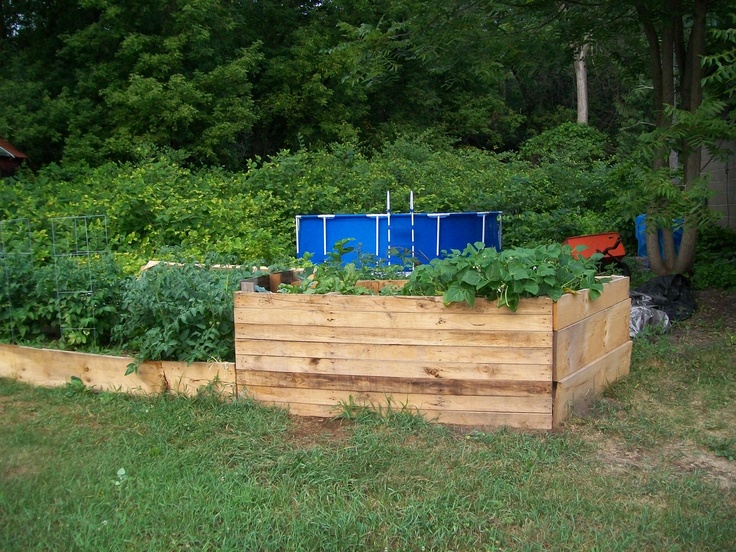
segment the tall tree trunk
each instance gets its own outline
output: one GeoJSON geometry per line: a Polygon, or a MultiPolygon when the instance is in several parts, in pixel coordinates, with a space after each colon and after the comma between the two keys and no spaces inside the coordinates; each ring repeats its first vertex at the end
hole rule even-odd
{"type": "Polygon", "coordinates": [[[590,47],[589,43],[585,43],[576,49],[574,64],[576,85],[577,101],[577,122],[580,124],[588,124],[589,118],[588,93],[587,64],[586,60],[589,53],[590,47]]]}
{"type": "MultiPolygon", "coordinates": [[[[678,58],[683,64],[682,85],[682,108],[693,113],[699,108],[703,101],[702,82],[702,67],[701,60],[705,53],[706,19],[708,0],[696,0],[693,11],[693,22],[686,51],[684,33],[681,27],[678,41],[681,45],[679,49],[678,58]]],[[[696,215],[690,215],[685,220],[683,235],[676,264],[674,268],[674,273],[682,273],[690,270],[694,264],[697,239],[697,227],[698,223],[696,215]]],[[[683,186],[688,190],[700,176],[702,161],[702,146],[693,144],[684,138],[682,146],[683,178],[683,186]]]]}
{"type": "MultiPolygon", "coordinates": [[[[681,0],[667,0],[664,7],[669,15],[660,19],[661,34],[655,24],[657,18],[644,2],[637,2],[637,10],[649,45],[653,82],[655,115],[657,128],[664,129],[672,124],[665,111],[665,106],[670,105],[692,112],[696,111],[702,102],[701,71],[700,61],[705,52],[706,17],[708,0],[694,0],[689,40],[686,45],[683,19],[685,15],[681,0]],[[679,89],[679,99],[676,93],[679,89]]],[[[668,206],[661,201],[648,209],[647,253],[652,270],[658,274],[683,273],[691,270],[694,262],[698,220],[694,215],[685,216],[682,239],[676,254],[672,227],[660,228],[663,239],[664,259],[660,252],[655,214],[668,206]]],[[[701,148],[688,143],[687,139],[683,139],[679,149],[679,156],[671,156],[669,151],[657,151],[653,163],[654,171],[669,165],[669,158],[682,162],[683,180],[679,185],[687,190],[700,175],[701,161],[701,148]]]]}

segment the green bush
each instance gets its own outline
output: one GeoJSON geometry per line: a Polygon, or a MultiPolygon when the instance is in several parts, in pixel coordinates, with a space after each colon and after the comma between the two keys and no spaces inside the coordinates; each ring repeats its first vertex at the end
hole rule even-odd
{"type": "Polygon", "coordinates": [[[134,351],[138,360],[208,361],[212,359],[234,361],[233,292],[238,289],[240,280],[252,276],[251,268],[224,269],[193,264],[173,265],[161,263],[143,272],[139,277],[129,279],[124,287],[120,322],[114,330],[115,338],[124,349],[134,351]]]}
{"type": "Polygon", "coordinates": [[[34,245],[49,252],[52,247],[50,220],[54,218],[96,215],[106,216],[111,249],[117,252],[131,252],[144,259],[161,258],[163,252],[173,255],[203,259],[206,254],[214,253],[261,260],[268,264],[289,254],[293,249],[293,229],[283,223],[285,206],[269,191],[253,189],[248,185],[246,175],[232,173],[216,168],[208,168],[195,171],[181,165],[174,154],[161,152],[135,163],[117,164],[111,163],[92,169],[81,170],[73,174],[71,180],[61,180],[66,175],[49,166],[35,176],[27,174],[23,180],[4,179],[0,184],[0,197],[8,198],[8,204],[0,205],[0,220],[23,217],[30,219],[33,227],[43,233],[34,245]]]}
{"type": "Polygon", "coordinates": [[[504,245],[527,246],[561,241],[567,236],[606,231],[625,231],[632,213],[624,213],[616,200],[622,181],[608,165],[603,139],[595,131],[574,125],[562,125],[524,144],[521,154],[498,154],[471,148],[454,148],[446,142],[404,135],[376,151],[366,151],[353,144],[338,144],[314,151],[282,152],[266,161],[252,161],[246,174],[234,173],[217,168],[188,169],[172,152],[155,152],[135,163],[107,164],[97,168],[63,171],[51,165],[35,176],[26,174],[18,180],[5,179],[0,186],[0,193],[8,202],[0,207],[0,218],[29,217],[38,234],[37,246],[51,251],[49,218],[65,216],[106,215],[112,251],[145,259],[203,258],[214,253],[232,258],[258,260],[260,264],[287,263],[295,248],[294,215],[303,214],[385,212],[387,191],[391,191],[393,213],[409,211],[409,192],[414,191],[416,212],[504,211],[504,245]],[[568,141],[572,150],[564,153],[568,141]]]}
{"type": "Polygon", "coordinates": [[[444,303],[463,302],[473,305],[476,298],[480,297],[497,301],[498,307],[505,306],[515,311],[521,298],[547,296],[556,301],[566,292],[589,289],[591,298],[595,299],[602,292],[602,280],[595,278],[598,272],[597,263],[601,255],[595,255],[588,259],[575,255],[570,247],[557,244],[532,248],[512,248],[499,252],[491,248],[484,248],[482,243],[467,246],[464,251],[455,251],[443,259],[435,259],[429,264],[416,267],[402,293],[408,295],[443,295],[444,303]]]}
{"type": "Polygon", "coordinates": [[[605,134],[590,126],[571,122],[565,122],[526,141],[520,148],[521,157],[537,164],[552,163],[562,163],[583,166],[608,159],[610,146],[608,138],[605,134]]]}
{"type": "Polygon", "coordinates": [[[696,260],[692,277],[694,287],[701,289],[713,288],[730,289],[736,288],[736,231],[715,224],[711,224],[700,230],[699,235],[698,247],[696,251],[696,260]]]}
{"type": "Polygon", "coordinates": [[[53,262],[39,263],[30,255],[8,255],[0,266],[5,285],[0,288],[0,339],[7,341],[26,342],[37,340],[54,341],[62,348],[75,349],[110,345],[112,329],[117,324],[122,293],[122,283],[125,277],[122,270],[111,254],[103,254],[87,257],[60,257],[53,262]]]}

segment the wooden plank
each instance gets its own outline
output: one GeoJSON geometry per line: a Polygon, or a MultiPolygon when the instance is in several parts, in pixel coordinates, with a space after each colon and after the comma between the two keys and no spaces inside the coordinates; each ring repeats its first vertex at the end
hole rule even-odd
{"type": "Polygon", "coordinates": [[[367,312],[414,313],[419,312],[476,314],[481,313],[492,313],[504,316],[531,314],[551,315],[553,310],[553,301],[547,297],[522,299],[516,313],[505,307],[499,308],[494,301],[478,299],[473,307],[463,303],[455,303],[445,306],[441,297],[391,296],[363,295],[260,293],[234,292],[235,311],[241,308],[252,309],[267,308],[271,309],[336,310],[345,310],[367,312]]]}
{"type": "Polygon", "coordinates": [[[356,283],[356,287],[363,287],[375,294],[379,294],[385,287],[389,286],[396,289],[400,289],[404,287],[409,280],[358,280],[356,283]]]}
{"type": "Polygon", "coordinates": [[[629,373],[630,367],[632,344],[631,340],[627,342],[580,370],[570,375],[556,384],[554,395],[553,426],[556,427],[573,412],[581,414],[586,414],[592,403],[605,387],[629,373]]]}
{"type": "Polygon", "coordinates": [[[0,376],[8,377],[38,386],[59,386],[68,383],[72,377],[78,377],[89,387],[99,390],[122,391],[133,393],[161,393],[165,388],[160,363],[150,362],[143,364],[137,373],[125,376],[128,364],[133,363],[133,358],[97,355],[67,351],[54,350],[8,345],[0,345],[0,376]]]}
{"type": "MultiPolygon", "coordinates": [[[[447,411],[410,409],[410,412],[419,412],[428,421],[480,429],[488,429],[506,427],[529,430],[548,430],[552,428],[551,415],[546,413],[471,412],[463,411],[447,411]]],[[[331,406],[292,402],[293,403],[268,403],[271,405],[286,409],[293,415],[301,416],[327,418],[333,418],[342,414],[342,407],[338,405],[331,406]]],[[[401,405],[393,403],[394,410],[401,410],[401,405]]]]}
{"type": "MultiPolygon", "coordinates": [[[[514,316],[500,315],[486,311],[475,313],[449,310],[445,312],[430,311],[424,312],[404,312],[347,310],[335,310],[302,308],[284,309],[272,309],[267,306],[250,309],[236,308],[234,313],[235,325],[252,325],[256,324],[279,325],[286,323],[296,326],[315,326],[353,328],[380,328],[392,331],[403,328],[430,330],[440,329],[461,330],[513,331],[551,331],[552,315],[530,314],[521,314],[514,316]]],[[[259,296],[265,294],[253,294],[259,296]]]]}
{"type": "Polygon", "coordinates": [[[604,285],[604,293],[595,300],[591,300],[587,290],[563,295],[554,306],[554,330],[558,331],[567,326],[629,298],[629,278],[622,276],[611,276],[612,280],[604,285]]]}
{"type": "Polygon", "coordinates": [[[352,359],[370,360],[380,362],[386,360],[400,360],[408,362],[429,362],[436,363],[447,362],[468,363],[485,362],[519,364],[552,364],[552,348],[525,348],[467,347],[438,346],[428,347],[397,345],[389,345],[287,341],[253,340],[238,340],[235,345],[237,355],[249,355],[283,357],[352,359]]]}
{"type": "Polygon", "coordinates": [[[264,288],[268,288],[270,284],[270,279],[269,275],[260,275],[262,276],[252,277],[247,279],[241,280],[240,284],[240,288],[241,292],[247,292],[251,293],[256,292],[256,287],[264,288]]]}
{"type": "Polygon", "coordinates": [[[342,390],[346,389],[364,392],[378,392],[390,394],[421,394],[503,396],[517,396],[552,395],[552,382],[508,380],[460,380],[433,378],[414,379],[397,377],[303,373],[285,373],[269,371],[238,371],[237,381],[239,386],[276,387],[307,389],[342,390]]]}
{"type": "Polygon", "coordinates": [[[568,326],[554,334],[555,345],[554,380],[559,381],[621,345],[630,339],[629,333],[630,311],[630,299],[627,299],[568,326]]]}
{"type": "Polygon", "coordinates": [[[463,364],[454,362],[431,363],[427,362],[408,362],[401,360],[382,361],[381,363],[362,359],[288,358],[253,355],[237,355],[236,360],[237,372],[250,370],[282,372],[373,376],[382,375],[409,378],[435,378],[457,380],[474,380],[478,379],[526,381],[552,381],[552,364],[509,364],[476,362],[463,364]]]}
{"type": "Polygon", "coordinates": [[[552,418],[550,414],[544,413],[509,412],[448,411],[436,411],[428,410],[423,412],[426,419],[433,420],[440,423],[482,429],[489,429],[506,427],[527,430],[552,430],[552,418]]]}
{"type": "Polygon", "coordinates": [[[468,346],[515,347],[553,347],[552,331],[508,331],[456,330],[438,329],[431,331],[409,328],[389,332],[384,329],[372,328],[351,328],[349,332],[340,327],[310,326],[307,330],[303,326],[293,325],[287,322],[279,325],[235,324],[235,340],[258,339],[281,341],[330,342],[341,342],[428,346],[445,345],[468,346]]]}
{"type": "Polygon", "coordinates": [[[241,280],[240,285],[240,291],[252,293],[256,292],[256,287],[264,288],[268,291],[277,291],[281,283],[290,284],[299,282],[295,270],[286,271],[262,275],[241,280]]]}
{"type": "MultiPolygon", "coordinates": [[[[407,405],[420,409],[441,410],[463,410],[490,412],[523,412],[552,414],[552,396],[546,396],[461,396],[407,393],[398,394],[392,393],[394,404],[407,405]]],[[[246,393],[258,401],[269,403],[287,403],[296,402],[332,406],[352,399],[356,404],[375,405],[385,405],[388,393],[351,390],[308,389],[254,386],[248,386],[240,392],[246,393]]]]}
{"type": "Polygon", "coordinates": [[[235,363],[192,363],[188,365],[182,362],[148,361],[141,363],[137,372],[126,376],[127,366],[135,360],[129,357],[122,357],[7,345],[0,345],[0,375],[39,386],[59,386],[68,383],[72,377],[79,377],[87,387],[100,391],[116,391],[134,394],[148,394],[172,391],[189,395],[196,394],[200,387],[216,380],[215,390],[225,397],[236,396],[235,363]]]}
{"type": "Polygon", "coordinates": [[[210,386],[213,392],[222,397],[237,397],[235,363],[221,362],[196,362],[189,364],[185,362],[161,361],[161,366],[169,391],[191,396],[197,395],[201,389],[210,386]]]}

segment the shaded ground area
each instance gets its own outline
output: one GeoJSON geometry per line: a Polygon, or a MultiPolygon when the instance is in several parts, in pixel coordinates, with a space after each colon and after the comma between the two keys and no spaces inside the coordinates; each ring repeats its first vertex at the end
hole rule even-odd
{"type": "Polygon", "coordinates": [[[736,291],[712,290],[694,291],[697,307],[697,311],[691,319],[684,321],[673,328],[673,334],[679,340],[697,342],[723,338],[731,339],[730,344],[735,346],[734,335],[736,331],[736,291]]]}

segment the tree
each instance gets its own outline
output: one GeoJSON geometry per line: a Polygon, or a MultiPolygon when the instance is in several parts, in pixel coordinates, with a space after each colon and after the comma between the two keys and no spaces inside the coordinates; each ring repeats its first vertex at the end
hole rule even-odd
{"type": "Polygon", "coordinates": [[[713,150],[718,139],[728,137],[731,131],[721,117],[724,103],[704,95],[702,61],[708,52],[707,30],[724,18],[723,4],[712,0],[649,0],[609,1],[572,0],[558,3],[570,40],[578,44],[587,44],[589,37],[597,43],[622,41],[634,49],[638,48],[641,35],[645,38],[648,52],[652,94],[653,132],[644,135],[644,146],[640,151],[648,157],[649,170],[639,172],[642,183],[640,190],[647,197],[647,250],[651,267],[658,274],[689,272],[694,262],[698,227],[707,220],[706,187],[701,173],[703,147],[713,150]],[[677,219],[683,230],[679,251],[676,251],[672,225],[677,219]],[[660,252],[658,231],[663,237],[664,256],[660,252]]]}
{"type": "Polygon", "coordinates": [[[576,79],[576,88],[577,122],[580,124],[588,124],[589,117],[588,100],[587,58],[590,51],[590,44],[586,42],[577,48],[574,62],[574,66],[576,79]]]}
{"type": "Polygon", "coordinates": [[[652,136],[652,172],[648,188],[655,193],[647,210],[648,229],[647,236],[647,252],[652,270],[659,274],[690,272],[694,263],[698,227],[704,220],[706,209],[703,193],[704,182],[701,176],[702,154],[704,146],[713,146],[718,138],[724,138],[729,132],[719,117],[722,104],[704,101],[702,60],[707,53],[706,44],[709,10],[716,4],[711,0],[671,0],[647,1],[637,0],[634,5],[649,47],[656,129],[652,136]],[[672,227],[673,216],[682,219],[682,237],[678,251],[676,251],[672,227]],[[663,237],[664,258],[660,253],[657,229],[663,237]],[[673,205],[683,211],[673,213],[673,205]]]}

